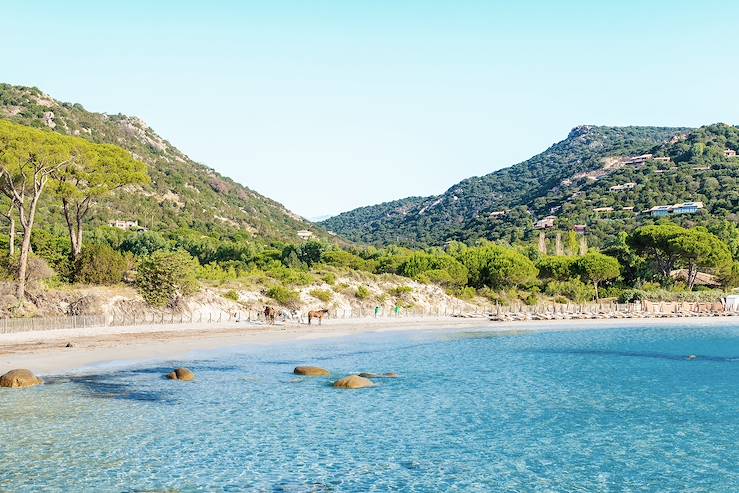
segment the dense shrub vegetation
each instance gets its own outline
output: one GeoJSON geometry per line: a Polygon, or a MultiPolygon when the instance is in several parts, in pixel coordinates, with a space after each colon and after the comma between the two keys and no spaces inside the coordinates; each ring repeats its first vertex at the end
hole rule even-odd
{"type": "Polygon", "coordinates": [[[91,244],[83,247],[81,252],[76,260],[75,281],[88,284],[113,285],[122,282],[129,267],[129,259],[124,255],[116,251],[108,245],[104,244],[91,244]]]}
{"type": "Polygon", "coordinates": [[[40,123],[47,107],[39,104],[39,90],[0,85],[0,107],[20,107],[13,119],[27,126],[0,121],[0,169],[5,175],[0,211],[6,222],[0,240],[0,277],[6,281],[33,283],[135,284],[146,301],[155,306],[173,306],[204,283],[222,287],[228,298],[238,302],[241,284],[258,290],[283,306],[298,307],[302,292],[327,305],[334,301],[336,292],[367,303],[390,299],[401,307],[410,304],[415,292],[410,280],[440,286],[461,299],[481,297],[490,302],[538,302],[548,297],[557,301],[581,302],[604,297],[623,300],[716,297],[720,291],[706,291],[707,287],[730,288],[739,284],[739,228],[736,220],[739,159],[728,159],[725,148],[739,149],[739,130],[718,124],[685,133],[684,129],[586,127],[577,129],[565,140],[526,162],[484,177],[467,180],[434,199],[413,198],[343,215],[326,224],[359,239],[378,243],[373,246],[349,245],[317,230],[312,240],[301,242],[294,233],[297,228],[311,228],[276,204],[192,162],[133,118],[92,114],[72,105],[58,105],[58,130],[87,136],[86,140],[49,131],[40,123]],[[705,201],[707,210],[698,215],[659,220],[623,212],[604,218],[593,214],[591,208],[618,204],[638,209],[690,199],[705,201]],[[564,187],[562,179],[600,167],[604,158],[648,152],[672,158],[670,173],[657,173],[659,164],[648,161],[642,169],[621,167],[594,180],[582,179],[564,187]],[[61,161],[44,172],[47,188],[39,197],[37,223],[29,225],[11,188],[30,184],[27,171],[37,165],[39,155],[61,161]],[[558,209],[559,246],[540,249],[532,227],[534,218],[548,214],[553,207],[558,209]],[[580,237],[569,229],[576,223],[588,225],[589,252],[581,256],[580,237]],[[139,220],[130,231],[106,226],[108,220],[123,218],[139,220]],[[394,280],[395,287],[368,288],[365,284],[373,275],[394,280]],[[637,182],[636,189],[616,195],[607,188],[626,181],[637,182]],[[116,142],[149,164],[150,181],[143,164],[109,142],[116,142]],[[390,237],[405,246],[385,244],[390,237]]]}
{"type": "Polygon", "coordinates": [[[451,187],[443,195],[431,197],[415,197],[353,210],[324,221],[322,225],[353,240],[382,245],[394,242],[416,247],[443,245],[450,240],[473,242],[480,238],[514,244],[534,241],[537,232],[534,228],[535,220],[553,214],[557,217],[555,229],[563,234],[565,250],[574,255],[571,231],[574,224],[587,225],[590,247],[604,248],[618,233],[656,222],[653,218],[640,212],[657,205],[668,205],[689,201],[702,201],[706,207],[700,214],[675,217],[674,221],[686,227],[703,225],[726,241],[727,237],[718,233],[729,224],[736,224],[739,219],[739,159],[725,156],[725,149],[739,150],[739,128],[716,123],[697,129],[641,127],[577,127],[564,140],[526,161],[481,177],[470,178],[451,187]],[[641,166],[617,165],[618,159],[646,153],[670,158],[671,162],[648,161],[641,166]],[[610,187],[635,182],[635,188],[614,192],[610,187]],[[605,213],[593,211],[602,207],[613,207],[614,211],[605,213]]]}
{"type": "Polygon", "coordinates": [[[147,302],[154,306],[173,306],[182,297],[194,293],[197,289],[197,283],[195,275],[197,262],[185,251],[167,251],[159,250],[139,260],[136,282],[142,295],[147,302]]]}

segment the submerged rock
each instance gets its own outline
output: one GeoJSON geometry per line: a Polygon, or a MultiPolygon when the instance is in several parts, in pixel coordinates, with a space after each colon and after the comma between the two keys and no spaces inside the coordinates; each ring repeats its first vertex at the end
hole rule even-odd
{"type": "Polygon", "coordinates": [[[351,375],[338,380],[332,385],[337,388],[354,389],[358,389],[370,387],[374,387],[375,385],[372,381],[364,377],[357,375],[351,375]]]}
{"type": "Polygon", "coordinates": [[[171,380],[191,381],[194,380],[195,376],[193,372],[186,368],[176,368],[172,373],[167,374],[167,378],[171,380]]]}
{"type": "Polygon", "coordinates": [[[319,367],[309,366],[297,366],[293,371],[294,374],[313,377],[319,377],[330,376],[330,372],[327,370],[319,367]]]}
{"type": "Polygon", "coordinates": [[[0,376],[0,387],[13,388],[23,388],[35,386],[43,383],[43,381],[34,375],[30,370],[24,369],[14,369],[0,376]]]}
{"type": "Polygon", "coordinates": [[[380,374],[370,373],[366,373],[364,372],[359,374],[360,377],[371,379],[388,378],[397,378],[400,376],[396,373],[391,372],[380,374]]]}

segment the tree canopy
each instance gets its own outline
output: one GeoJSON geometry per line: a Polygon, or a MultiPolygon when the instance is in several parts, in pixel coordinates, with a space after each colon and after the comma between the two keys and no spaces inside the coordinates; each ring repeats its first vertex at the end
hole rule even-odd
{"type": "Polygon", "coordinates": [[[598,252],[589,252],[577,260],[577,269],[581,272],[583,277],[594,285],[596,299],[599,298],[598,288],[600,283],[606,281],[614,279],[618,277],[620,273],[620,265],[617,259],[598,252]]]}

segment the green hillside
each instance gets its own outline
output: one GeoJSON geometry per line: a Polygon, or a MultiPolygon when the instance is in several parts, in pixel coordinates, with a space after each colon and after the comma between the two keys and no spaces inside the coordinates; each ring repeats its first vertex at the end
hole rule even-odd
{"type": "MultiPolygon", "coordinates": [[[[307,229],[321,237],[328,238],[323,230],[289,211],[280,204],[253,191],[201,164],[195,162],[157,134],[140,119],[121,114],[113,115],[89,112],[81,105],[56,101],[36,88],[0,84],[0,117],[24,125],[50,129],[63,134],[80,136],[93,142],[114,144],[126,149],[149,166],[152,183],[149,187],[124,189],[94,209],[90,222],[92,226],[104,224],[112,220],[138,221],[141,226],[160,231],[171,231],[187,228],[213,236],[239,234],[267,241],[297,241],[296,231],[307,229]]],[[[40,210],[39,226],[46,229],[61,227],[59,211],[49,210],[58,206],[51,201],[40,210]]]]}
{"type": "Polygon", "coordinates": [[[706,208],[698,215],[676,217],[675,221],[687,224],[736,219],[739,159],[725,157],[725,150],[739,147],[738,129],[732,126],[717,124],[694,130],[684,128],[580,126],[572,130],[566,139],[526,161],[481,177],[473,177],[455,185],[442,195],[424,198],[412,198],[349,211],[322,222],[323,226],[356,241],[378,244],[399,243],[410,245],[441,245],[450,240],[469,241],[481,238],[514,242],[531,239],[537,234],[534,222],[550,214],[556,216],[555,229],[569,232],[574,224],[587,224],[590,244],[601,245],[616,233],[652,220],[649,214],[636,214],[653,206],[688,201],[703,201],[706,208]],[[646,153],[671,158],[669,163],[651,159],[640,165],[626,164],[628,157],[646,153]],[[609,187],[635,181],[636,188],[621,192],[611,192],[609,187]],[[614,213],[597,213],[592,209],[614,206],[614,213]],[[623,207],[634,207],[634,211],[622,211],[623,207]]]}

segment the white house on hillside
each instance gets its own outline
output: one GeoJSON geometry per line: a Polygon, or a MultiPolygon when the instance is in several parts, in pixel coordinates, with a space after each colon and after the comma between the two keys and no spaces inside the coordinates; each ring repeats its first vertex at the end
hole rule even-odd
{"type": "Polygon", "coordinates": [[[556,220],[556,216],[547,216],[544,218],[539,220],[534,224],[534,228],[537,229],[546,229],[554,227],[554,225],[556,220]]]}
{"type": "Polygon", "coordinates": [[[314,237],[314,233],[308,230],[300,230],[295,234],[303,240],[308,240],[314,237]]]}
{"type": "Polygon", "coordinates": [[[138,221],[122,220],[112,220],[107,224],[111,227],[124,230],[134,230],[143,229],[139,225],[138,221]]]}

